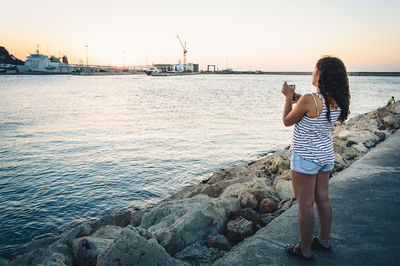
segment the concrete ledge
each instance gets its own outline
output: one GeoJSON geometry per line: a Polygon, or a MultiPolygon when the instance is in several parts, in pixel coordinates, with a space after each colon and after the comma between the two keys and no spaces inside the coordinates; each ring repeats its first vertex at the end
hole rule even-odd
{"type": "MultiPolygon", "coordinates": [[[[288,255],[284,249],[287,243],[297,243],[299,239],[297,217],[297,204],[255,234],[239,244],[223,257],[216,261],[213,265],[300,265],[304,264],[331,265],[398,265],[400,258],[400,252],[397,250],[400,244],[400,129],[390,137],[349,167],[331,179],[330,188],[330,196],[333,209],[333,220],[331,232],[332,252],[314,251],[314,261],[308,262],[288,255]]],[[[318,233],[318,220],[315,212],[316,220],[314,234],[318,233]]]]}

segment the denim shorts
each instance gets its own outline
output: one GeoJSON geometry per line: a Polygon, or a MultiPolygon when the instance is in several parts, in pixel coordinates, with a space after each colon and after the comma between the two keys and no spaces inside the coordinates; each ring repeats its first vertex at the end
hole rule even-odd
{"type": "Polygon", "coordinates": [[[292,152],[290,167],[294,171],[306,174],[313,175],[317,174],[320,171],[330,171],[332,170],[334,166],[334,162],[328,164],[322,165],[322,166],[312,161],[308,160],[305,159],[295,152],[292,152]]]}

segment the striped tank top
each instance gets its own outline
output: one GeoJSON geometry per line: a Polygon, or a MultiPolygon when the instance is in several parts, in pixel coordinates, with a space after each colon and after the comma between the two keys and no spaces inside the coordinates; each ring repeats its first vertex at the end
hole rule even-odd
{"type": "MultiPolygon", "coordinates": [[[[326,116],[327,108],[319,93],[314,93],[321,99],[323,106],[322,114],[315,118],[311,118],[305,115],[295,125],[291,150],[295,152],[305,159],[312,161],[321,166],[327,164],[334,162],[334,154],[332,136],[332,131],[333,127],[341,113],[340,106],[335,110],[331,110],[330,114],[331,118],[329,122],[326,116]]],[[[314,100],[316,105],[315,98],[314,100]]]]}

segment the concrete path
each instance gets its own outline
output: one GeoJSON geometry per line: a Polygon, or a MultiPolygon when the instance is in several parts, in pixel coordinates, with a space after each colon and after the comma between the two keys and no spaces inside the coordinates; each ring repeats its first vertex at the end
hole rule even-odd
{"type": "MultiPolygon", "coordinates": [[[[223,257],[216,261],[213,265],[312,265],[400,265],[400,130],[399,130],[360,159],[331,179],[330,188],[330,197],[333,208],[333,220],[331,232],[332,252],[313,251],[314,261],[310,262],[288,255],[284,249],[287,243],[297,243],[299,239],[297,217],[297,204],[255,234],[238,245],[223,257]]],[[[315,236],[318,231],[318,220],[315,212],[315,236]]]]}

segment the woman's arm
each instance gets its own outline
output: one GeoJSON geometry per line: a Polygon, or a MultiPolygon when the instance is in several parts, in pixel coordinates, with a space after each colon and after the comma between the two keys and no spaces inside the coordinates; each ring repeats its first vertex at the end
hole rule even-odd
{"type": "Polygon", "coordinates": [[[282,87],[282,92],[285,96],[285,102],[283,114],[283,122],[285,126],[291,126],[298,122],[304,115],[308,110],[309,102],[311,95],[306,95],[302,96],[294,92],[295,89],[295,85],[293,88],[289,87],[287,83],[285,82],[282,87]],[[293,99],[293,95],[295,95],[295,103],[297,103],[293,109],[292,110],[293,99]]]}

